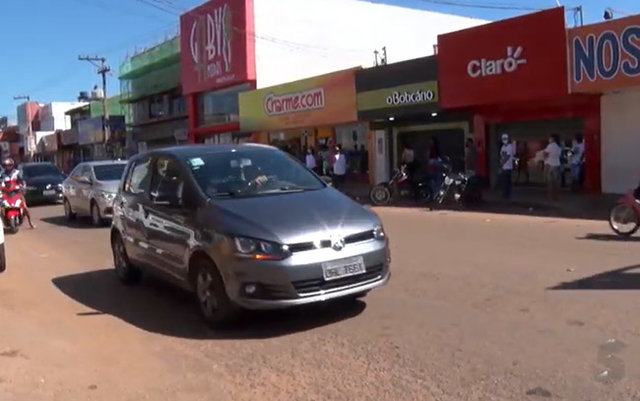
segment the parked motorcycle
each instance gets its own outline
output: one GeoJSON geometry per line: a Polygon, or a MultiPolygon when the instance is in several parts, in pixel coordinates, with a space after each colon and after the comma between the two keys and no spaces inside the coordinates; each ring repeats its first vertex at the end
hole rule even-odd
{"type": "Polygon", "coordinates": [[[427,181],[423,180],[416,183],[415,188],[415,194],[408,176],[407,171],[407,165],[403,164],[400,168],[395,170],[394,174],[390,181],[373,186],[369,194],[370,199],[373,204],[377,206],[381,206],[391,204],[392,200],[398,197],[412,198],[425,201],[429,201],[433,198],[433,193],[427,181]]]}
{"type": "Polygon", "coordinates": [[[640,186],[633,191],[631,191],[617,201],[617,202],[611,209],[609,215],[609,225],[616,234],[627,237],[632,235],[637,232],[640,227],[640,186]]]}
{"type": "Polygon", "coordinates": [[[22,187],[14,180],[5,179],[1,184],[2,202],[2,219],[4,228],[9,230],[13,234],[17,233],[24,220],[22,193],[22,187]]]}
{"type": "Polygon", "coordinates": [[[447,200],[451,198],[458,204],[468,204],[481,201],[482,197],[482,188],[477,178],[467,173],[459,172],[453,172],[450,164],[444,164],[445,172],[444,179],[440,188],[435,194],[433,199],[435,204],[440,205],[444,204],[447,200]]]}

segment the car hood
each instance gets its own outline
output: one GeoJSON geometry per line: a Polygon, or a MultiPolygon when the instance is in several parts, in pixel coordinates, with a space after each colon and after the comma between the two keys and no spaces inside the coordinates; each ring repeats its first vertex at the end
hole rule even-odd
{"type": "Polygon", "coordinates": [[[116,181],[96,181],[94,185],[94,189],[112,193],[116,193],[118,190],[119,185],[120,181],[118,180],[114,180],[116,181]]]}
{"type": "Polygon", "coordinates": [[[308,242],[321,239],[329,239],[332,234],[350,235],[373,229],[380,222],[376,215],[333,188],[302,192],[242,198],[220,199],[213,200],[207,217],[212,225],[227,233],[289,244],[308,242]]]}
{"type": "Polygon", "coordinates": [[[35,177],[25,178],[27,185],[34,186],[38,186],[50,184],[55,185],[62,183],[64,177],[55,175],[48,175],[44,176],[39,176],[35,177]]]}

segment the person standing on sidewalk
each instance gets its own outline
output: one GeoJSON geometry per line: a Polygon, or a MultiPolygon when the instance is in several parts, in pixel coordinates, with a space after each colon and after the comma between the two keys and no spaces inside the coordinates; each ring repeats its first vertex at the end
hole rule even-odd
{"type": "Polygon", "coordinates": [[[512,175],[514,164],[515,149],[514,145],[510,140],[508,133],[503,133],[501,138],[502,144],[500,152],[500,171],[499,180],[502,186],[503,194],[504,199],[511,199],[512,193],[512,175]]]}
{"type": "Polygon", "coordinates": [[[335,152],[333,156],[334,161],[333,164],[334,188],[339,189],[343,186],[347,169],[347,163],[346,156],[344,153],[340,144],[335,147],[335,152]]]}
{"type": "Polygon", "coordinates": [[[474,142],[472,138],[468,138],[466,143],[465,164],[465,172],[471,176],[475,175],[477,159],[477,150],[475,146],[474,142]]]}
{"type": "Polygon", "coordinates": [[[308,146],[310,147],[307,147],[307,150],[305,158],[305,163],[307,168],[317,173],[317,167],[316,156],[312,147],[308,146]]]}
{"type": "Polygon", "coordinates": [[[560,146],[560,139],[557,134],[553,134],[549,140],[549,144],[545,149],[543,153],[545,158],[545,173],[547,181],[549,194],[549,198],[554,201],[558,201],[558,196],[562,170],[561,158],[562,150],[560,146]]]}
{"type": "Polygon", "coordinates": [[[581,181],[583,164],[584,164],[584,155],[585,149],[582,134],[577,134],[573,143],[572,150],[572,154],[570,160],[570,165],[572,181],[572,188],[575,192],[581,188],[581,181]]]}

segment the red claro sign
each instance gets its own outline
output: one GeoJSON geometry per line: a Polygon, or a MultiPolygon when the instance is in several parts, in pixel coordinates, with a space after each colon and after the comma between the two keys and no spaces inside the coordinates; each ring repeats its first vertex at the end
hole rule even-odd
{"type": "Polygon", "coordinates": [[[181,77],[183,93],[187,94],[218,89],[246,82],[255,80],[255,46],[253,12],[253,0],[212,0],[182,15],[180,19],[181,43],[181,77]]]}
{"type": "Polygon", "coordinates": [[[440,35],[438,39],[438,59],[440,102],[443,108],[460,108],[548,98],[568,94],[566,36],[563,7],[552,9],[483,25],[456,32],[440,35]]]}

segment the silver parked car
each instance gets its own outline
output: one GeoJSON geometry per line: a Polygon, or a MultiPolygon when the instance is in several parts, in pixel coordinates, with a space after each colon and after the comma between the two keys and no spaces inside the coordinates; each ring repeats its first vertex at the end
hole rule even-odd
{"type": "Polygon", "coordinates": [[[62,183],[64,212],[67,219],[72,220],[78,215],[90,216],[92,223],[96,226],[104,225],[105,221],[112,218],[113,210],[113,201],[126,165],[126,161],[92,161],[78,164],[62,183]]]}
{"type": "Polygon", "coordinates": [[[388,282],[390,257],[388,240],[378,216],[327,184],[293,157],[273,147],[254,144],[238,145],[186,146],[156,150],[137,155],[130,160],[114,203],[111,243],[116,273],[123,283],[137,283],[143,271],[155,274],[195,293],[201,312],[209,324],[216,326],[232,321],[241,309],[274,309],[338,299],[357,299],[388,282]]]}

